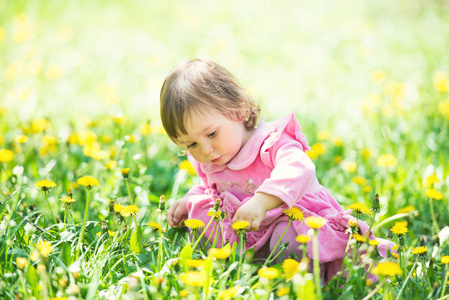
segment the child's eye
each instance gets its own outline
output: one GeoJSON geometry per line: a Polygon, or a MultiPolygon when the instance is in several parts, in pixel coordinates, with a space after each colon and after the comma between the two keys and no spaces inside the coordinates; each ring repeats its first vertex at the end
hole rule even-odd
{"type": "Polygon", "coordinates": [[[195,142],[193,143],[188,145],[187,148],[192,148],[196,146],[198,144],[195,142]]]}
{"type": "Polygon", "coordinates": [[[216,136],[217,132],[217,130],[216,130],[212,132],[207,136],[210,138],[216,136]]]}

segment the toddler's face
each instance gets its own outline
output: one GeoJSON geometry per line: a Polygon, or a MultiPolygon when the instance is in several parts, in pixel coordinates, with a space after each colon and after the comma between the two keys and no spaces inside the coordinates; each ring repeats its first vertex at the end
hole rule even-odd
{"type": "Polygon", "coordinates": [[[234,158],[247,141],[254,130],[247,130],[242,121],[234,121],[229,119],[220,113],[212,112],[205,114],[200,114],[192,112],[186,121],[185,127],[187,131],[187,135],[182,135],[177,139],[177,143],[181,148],[186,149],[193,157],[197,161],[201,163],[211,163],[221,165],[226,164],[234,158]]]}

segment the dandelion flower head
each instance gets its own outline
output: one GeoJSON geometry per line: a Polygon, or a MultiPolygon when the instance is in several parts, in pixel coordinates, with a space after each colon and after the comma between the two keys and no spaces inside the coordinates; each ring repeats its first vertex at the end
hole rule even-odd
{"type": "Polygon", "coordinates": [[[271,267],[264,267],[258,270],[258,275],[263,278],[269,279],[273,279],[277,277],[279,275],[279,271],[275,268],[271,267]]]}
{"type": "Polygon", "coordinates": [[[302,221],[304,218],[304,216],[301,210],[297,207],[292,207],[291,209],[287,210],[283,210],[284,213],[288,216],[290,220],[295,220],[302,221]]]}
{"type": "Polygon", "coordinates": [[[156,222],[152,221],[153,222],[149,222],[148,225],[149,226],[153,229],[153,230],[161,232],[162,230],[162,228],[160,224],[156,222]]]}
{"type": "Polygon", "coordinates": [[[40,187],[43,191],[47,191],[52,188],[56,186],[56,185],[57,184],[50,180],[42,180],[35,184],[36,187],[40,187]]]}
{"type": "Polygon", "coordinates": [[[120,213],[125,207],[124,205],[120,204],[114,204],[114,210],[116,213],[120,213]]]}
{"type": "Polygon", "coordinates": [[[297,261],[293,259],[285,259],[283,263],[282,264],[282,269],[287,279],[289,279],[293,277],[296,273],[298,270],[299,264],[301,264],[297,261]]]}
{"type": "Polygon", "coordinates": [[[60,198],[60,202],[61,201],[66,204],[69,204],[75,202],[75,199],[74,199],[69,196],[65,196],[62,198],[60,198]]]}
{"type": "Polygon", "coordinates": [[[43,240],[39,241],[37,246],[40,254],[42,255],[40,256],[46,257],[52,252],[53,252],[54,249],[52,245],[49,241],[48,241],[43,240]]]}
{"type": "Polygon", "coordinates": [[[296,241],[297,241],[302,244],[304,244],[308,243],[311,239],[312,238],[308,235],[299,235],[296,237],[296,241]]]}
{"type": "Polygon", "coordinates": [[[232,227],[235,231],[242,230],[244,230],[248,225],[249,227],[249,222],[245,220],[241,221],[238,221],[233,224],[232,227]]]}
{"type": "Polygon", "coordinates": [[[309,228],[318,229],[324,226],[327,222],[327,221],[325,218],[321,217],[310,216],[305,219],[305,222],[306,224],[309,228]]]}
{"type": "Polygon", "coordinates": [[[94,186],[100,185],[97,179],[90,176],[84,176],[80,178],[77,181],[78,184],[84,186],[89,189],[90,189],[94,186]]]}
{"type": "Polygon", "coordinates": [[[214,258],[223,260],[229,257],[231,253],[231,249],[229,244],[226,245],[226,246],[220,249],[221,248],[213,248],[209,249],[208,254],[214,258]]]}
{"type": "Polygon", "coordinates": [[[360,243],[362,243],[366,242],[366,237],[363,236],[359,234],[354,234],[353,236],[356,241],[360,243]]]}
{"type": "Polygon", "coordinates": [[[194,230],[196,230],[204,228],[205,225],[203,221],[195,219],[189,219],[185,220],[185,226],[186,226],[194,230]]]}
{"type": "Polygon", "coordinates": [[[364,213],[369,215],[371,213],[369,209],[365,204],[358,202],[347,207],[350,209],[357,212],[359,214],[364,213]]]}
{"type": "Polygon", "coordinates": [[[12,161],[14,157],[14,152],[8,149],[0,149],[0,162],[6,163],[12,161]]]}
{"type": "Polygon", "coordinates": [[[128,178],[129,176],[130,168],[124,168],[119,170],[121,174],[122,174],[124,178],[128,178]]]}
{"type": "Polygon", "coordinates": [[[445,264],[449,264],[449,256],[443,256],[441,259],[441,263],[445,264]]]}
{"type": "Polygon", "coordinates": [[[120,213],[123,217],[127,217],[133,215],[131,216],[135,216],[138,211],[139,213],[140,209],[135,205],[129,205],[125,207],[120,211],[120,213]]]}
{"type": "Polygon", "coordinates": [[[428,250],[426,246],[419,246],[421,247],[417,247],[413,249],[412,254],[418,255],[427,253],[428,250]]]}
{"type": "Polygon", "coordinates": [[[191,271],[184,274],[180,275],[182,282],[186,285],[192,286],[195,287],[199,287],[203,285],[207,278],[206,274],[202,272],[195,271],[191,271]]]}
{"type": "Polygon", "coordinates": [[[443,198],[443,194],[440,192],[434,189],[427,189],[425,195],[430,198],[437,200],[441,200],[443,198]]]}
{"type": "Polygon", "coordinates": [[[399,265],[396,263],[388,261],[384,262],[380,262],[372,271],[373,275],[388,276],[392,277],[394,276],[398,276],[402,275],[403,272],[399,265]]]}
{"type": "Polygon", "coordinates": [[[408,232],[408,231],[407,227],[400,224],[395,224],[395,225],[391,227],[390,231],[398,235],[403,235],[408,232]]]}

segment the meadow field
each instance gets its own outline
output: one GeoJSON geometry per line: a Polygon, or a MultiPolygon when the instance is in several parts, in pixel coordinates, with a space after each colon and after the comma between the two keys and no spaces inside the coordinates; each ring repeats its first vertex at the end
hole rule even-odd
{"type": "MultiPolygon", "coordinates": [[[[55,0],[0,0],[0,299],[412,299],[449,299],[449,203],[449,1],[371,1],[233,1],[55,0]],[[354,224],[348,224],[349,242],[340,275],[323,285],[315,260],[292,256],[280,264],[253,259],[253,251],[205,240],[202,232],[208,227],[218,228],[223,216],[218,210],[210,212],[215,216],[208,225],[199,220],[187,220],[184,227],[171,228],[166,221],[166,208],[198,181],[192,167],[166,135],[159,119],[159,92],[166,74],[179,62],[197,57],[210,57],[231,71],[259,104],[266,121],[272,121],[294,111],[311,146],[310,156],[315,163],[318,179],[352,215],[370,225],[375,236],[393,241],[397,245],[381,258],[375,242],[358,234],[354,224]]],[[[306,222],[311,235],[300,237],[303,249],[320,247],[314,241],[320,233],[320,220],[303,219],[297,212],[285,211],[290,218],[306,222]]]]}

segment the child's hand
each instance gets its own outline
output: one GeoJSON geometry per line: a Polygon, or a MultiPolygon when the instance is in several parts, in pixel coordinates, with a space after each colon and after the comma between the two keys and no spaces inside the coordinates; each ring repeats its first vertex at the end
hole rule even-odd
{"type": "Polygon", "coordinates": [[[249,226],[245,230],[252,231],[257,231],[267,212],[272,209],[277,207],[283,203],[282,200],[272,195],[256,192],[255,196],[241,206],[237,211],[233,218],[232,223],[245,220],[249,222],[249,226]]]}
{"type": "Polygon", "coordinates": [[[188,197],[184,197],[174,202],[169,208],[167,214],[167,220],[169,224],[171,227],[178,226],[181,220],[186,219],[188,215],[187,204],[188,197]]]}
{"type": "Polygon", "coordinates": [[[248,231],[257,231],[267,212],[260,204],[256,202],[254,196],[252,199],[242,205],[236,212],[232,221],[234,223],[238,221],[242,221],[246,220],[250,223],[246,229],[248,231]]]}

